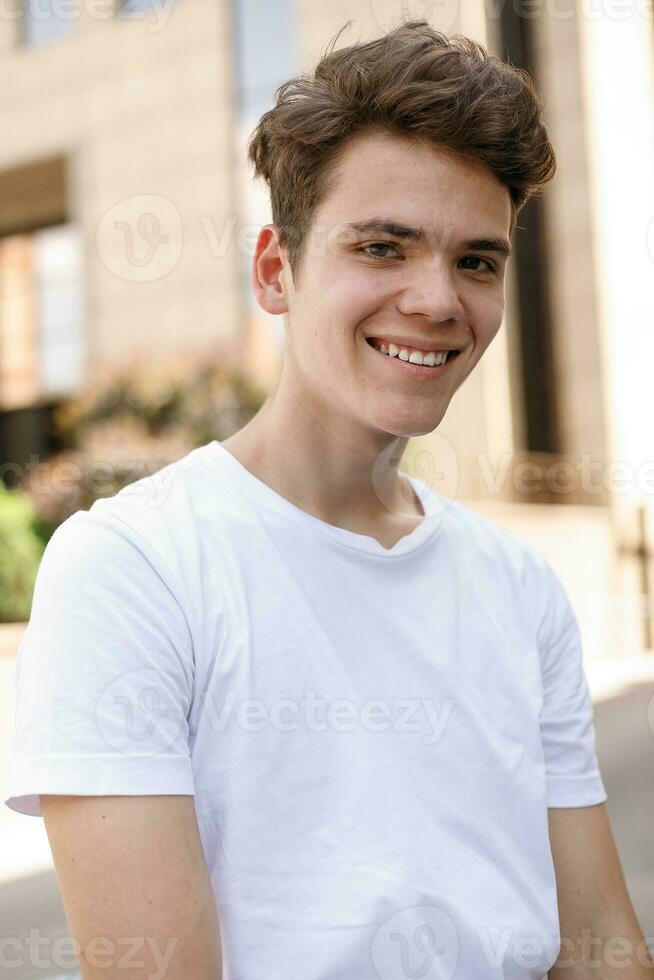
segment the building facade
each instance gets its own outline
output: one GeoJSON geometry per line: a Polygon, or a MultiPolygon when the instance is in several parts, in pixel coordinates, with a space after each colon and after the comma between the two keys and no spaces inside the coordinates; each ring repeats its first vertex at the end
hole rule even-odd
{"type": "Polygon", "coordinates": [[[532,73],[545,102],[545,118],[558,158],[557,176],[520,214],[508,276],[504,327],[457,394],[437,432],[409,441],[405,466],[539,546],[560,574],[578,614],[587,657],[654,647],[650,626],[650,567],[654,397],[646,376],[654,351],[654,13],[645,0],[587,0],[583,3],[483,0],[344,0],[329,5],[307,0],[27,0],[0,16],[0,99],[4,123],[0,154],[0,457],[6,482],[15,483],[31,454],[45,456],[53,449],[52,408],[108,366],[136,356],[146,360],[234,344],[258,379],[272,384],[283,350],[283,320],[260,311],[250,288],[250,268],[257,228],[271,220],[266,191],[254,183],[245,161],[246,139],[282,80],[312,67],[338,29],[351,20],[338,45],[376,36],[411,14],[448,33],[465,33],[532,73]]]}

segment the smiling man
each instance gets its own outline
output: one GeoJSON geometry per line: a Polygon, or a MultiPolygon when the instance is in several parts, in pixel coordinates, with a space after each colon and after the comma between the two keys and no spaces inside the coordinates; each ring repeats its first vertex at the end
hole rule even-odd
{"type": "Polygon", "coordinates": [[[503,318],[505,273],[512,222],[511,200],[508,189],[487,167],[423,140],[371,124],[343,145],[332,165],[332,193],[316,208],[312,227],[294,273],[284,255],[283,240],[275,224],[264,227],[258,238],[251,282],[259,304],[271,314],[287,314],[285,355],[276,391],[249,424],[222,444],[269,485],[324,521],[371,535],[389,548],[424,515],[421,506],[406,493],[397,466],[409,437],[434,431],[442,420],[452,397],[497,334],[503,318]]]}
{"type": "Polygon", "coordinates": [[[313,74],[284,83],[251,137],[250,160],[269,183],[274,221],[259,231],[252,267],[252,288],[263,310],[286,317],[286,344],[277,385],[253,420],[226,440],[202,446],[156,475],[158,507],[149,506],[150,476],[74,515],[58,528],[44,553],[17,667],[16,733],[6,801],[15,811],[44,816],[64,900],[86,980],[104,975],[122,937],[145,936],[129,963],[129,979],[164,974],[170,980],[400,980],[407,977],[503,980],[651,978],[654,970],[627,892],[606,812],[577,621],[561,581],[538,550],[397,466],[409,437],[437,430],[452,399],[500,330],[511,236],[520,206],[554,175],[554,158],[531,79],[466,38],[447,38],[422,21],[409,21],[378,40],[326,53],[313,74]]]}

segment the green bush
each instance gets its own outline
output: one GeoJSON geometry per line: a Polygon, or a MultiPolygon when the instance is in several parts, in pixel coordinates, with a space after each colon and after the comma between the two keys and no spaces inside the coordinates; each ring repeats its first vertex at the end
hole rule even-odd
{"type": "Polygon", "coordinates": [[[43,540],[36,528],[36,510],[28,495],[20,490],[8,490],[0,480],[0,622],[25,622],[29,617],[35,579],[44,548],[43,540]]]}

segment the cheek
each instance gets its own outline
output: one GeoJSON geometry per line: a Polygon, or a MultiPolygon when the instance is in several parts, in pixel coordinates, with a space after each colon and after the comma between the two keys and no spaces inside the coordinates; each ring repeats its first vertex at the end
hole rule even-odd
{"type": "Polygon", "coordinates": [[[484,349],[488,346],[497,334],[501,327],[504,315],[505,307],[502,296],[492,301],[487,301],[471,311],[472,321],[475,325],[474,330],[478,344],[484,349]]]}
{"type": "Polygon", "coordinates": [[[389,278],[383,278],[379,270],[367,269],[365,275],[353,273],[350,269],[336,270],[329,289],[329,304],[332,309],[337,310],[351,322],[361,321],[376,314],[390,303],[392,292],[389,278]]]}
{"type": "Polygon", "coordinates": [[[351,365],[353,356],[365,341],[366,332],[372,332],[372,324],[378,319],[380,306],[377,298],[356,293],[346,285],[338,284],[316,304],[318,315],[315,343],[324,351],[332,363],[343,363],[351,365]]]}

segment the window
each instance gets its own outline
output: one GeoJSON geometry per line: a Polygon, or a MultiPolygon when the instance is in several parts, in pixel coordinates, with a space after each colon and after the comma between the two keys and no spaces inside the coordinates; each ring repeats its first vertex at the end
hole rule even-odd
{"type": "Polygon", "coordinates": [[[143,11],[147,11],[161,7],[164,2],[172,7],[174,0],[122,0],[120,11],[120,17],[143,11]]]}
{"type": "MultiPolygon", "coordinates": [[[[274,104],[274,94],[277,87],[300,70],[295,36],[297,17],[294,0],[232,0],[233,41],[234,45],[236,130],[237,154],[240,161],[240,170],[237,176],[241,203],[241,219],[247,225],[263,225],[272,221],[267,191],[261,182],[254,182],[246,158],[247,140],[259,117],[274,104]]],[[[250,271],[252,256],[249,250],[242,250],[240,259],[241,271],[241,287],[247,309],[247,319],[243,329],[248,333],[248,364],[261,383],[265,384],[275,377],[284,338],[283,317],[268,314],[258,306],[250,285],[250,271]]]]}
{"type": "Polygon", "coordinates": [[[295,72],[295,40],[294,35],[296,16],[293,0],[277,0],[273,3],[268,0],[232,0],[235,52],[236,80],[238,115],[242,118],[252,119],[253,123],[267,109],[272,105],[275,88],[295,72]]]}
{"type": "Polygon", "coordinates": [[[0,240],[0,410],[23,408],[48,399],[72,394],[81,386],[84,364],[82,333],[81,244],[79,230],[74,224],[64,224],[27,233],[8,236],[0,240]]]}
{"type": "Polygon", "coordinates": [[[22,41],[27,46],[34,46],[67,36],[74,31],[75,21],[79,14],[74,5],[61,3],[61,0],[23,0],[22,9],[22,41]]]}
{"type": "Polygon", "coordinates": [[[39,387],[41,396],[58,396],[71,393],[79,388],[83,374],[82,315],[81,245],[79,229],[72,224],[43,230],[35,234],[35,283],[37,303],[37,321],[39,325],[39,387]]]}

